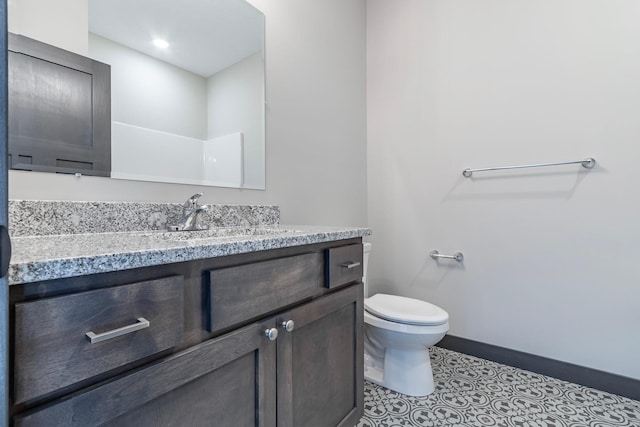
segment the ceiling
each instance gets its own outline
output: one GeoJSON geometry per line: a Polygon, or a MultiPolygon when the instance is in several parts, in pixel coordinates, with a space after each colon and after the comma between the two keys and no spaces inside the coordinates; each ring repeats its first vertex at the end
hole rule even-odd
{"type": "Polygon", "coordinates": [[[89,0],[89,31],[93,33],[187,70],[204,77],[208,77],[225,68],[255,53],[264,50],[264,15],[244,0],[191,0],[182,2],[173,0],[89,0]],[[152,41],[157,38],[165,40],[171,44],[168,48],[162,49],[153,45],[152,41]]]}

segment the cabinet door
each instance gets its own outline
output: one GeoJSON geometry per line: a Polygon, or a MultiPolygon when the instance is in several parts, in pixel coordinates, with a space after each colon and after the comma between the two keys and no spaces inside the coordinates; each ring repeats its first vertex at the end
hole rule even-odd
{"type": "Polygon", "coordinates": [[[357,423],[363,412],[363,304],[362,285],[358,284],[321,298],[277,316],[276,320],[280,331],[277,342],[278,388],[278,427],[297,427],[308,426],[319,427],[352,426],[357,423]],[[293,330],[286,332],[285,325],[290,320],[294,321],[293,330]]]}
{"type": "Polygon", "coordinates": [[[256,323],[191,348],[176,355],[130,374],[59,402],[16,418],[15,426],[92,426],[96,425],[117,426],[206,426],[210,425],[235,427],[246,426],[275,426],[276,408],[276,345],[265,336],[265,330],[273,327],[275,322],[271,319],[265,322],[256,323]]]}

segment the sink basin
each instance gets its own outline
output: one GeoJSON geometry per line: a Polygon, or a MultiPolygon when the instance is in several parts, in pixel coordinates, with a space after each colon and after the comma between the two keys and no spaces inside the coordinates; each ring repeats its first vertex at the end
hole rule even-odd
{"type": "Polygon", "coordinates": [[[226,238],[259,236],[280,235],[298,232],[297,230],[275,227],[218,227],[206,230],[190,231],[162,231],[139,233],[142,235],[162,240],[177,241],[189,241],[204,240],[226,238]]]}

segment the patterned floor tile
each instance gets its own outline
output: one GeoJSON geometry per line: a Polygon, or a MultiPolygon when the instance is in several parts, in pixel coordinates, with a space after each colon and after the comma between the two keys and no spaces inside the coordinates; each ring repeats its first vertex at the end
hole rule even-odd
{"type": "Polygon", "coordinates": [[[356,426],[360,427],[432,427],[475,426],[518,427],[611,427],[617,426],[640,427],[640,402],[564,381],[447,350],[435,346],[430,352],[436,389],[434,393],[424,398],[409,397],[365,381],[365,414],[356,426]]]}

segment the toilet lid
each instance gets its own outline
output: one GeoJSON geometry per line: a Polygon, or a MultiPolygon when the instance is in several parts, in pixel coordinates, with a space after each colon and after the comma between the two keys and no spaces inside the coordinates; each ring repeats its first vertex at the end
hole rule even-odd
{"type": "Polygon", "coordinates": [[[448,313],[444,310],[437,306],[421,300],[392,295],[382,294],[378,294],[366,299],[364,303],[366,311],[379,317],[387,320],[399,323],[417,325],[439,325],[448,321],[448,313]]]}

